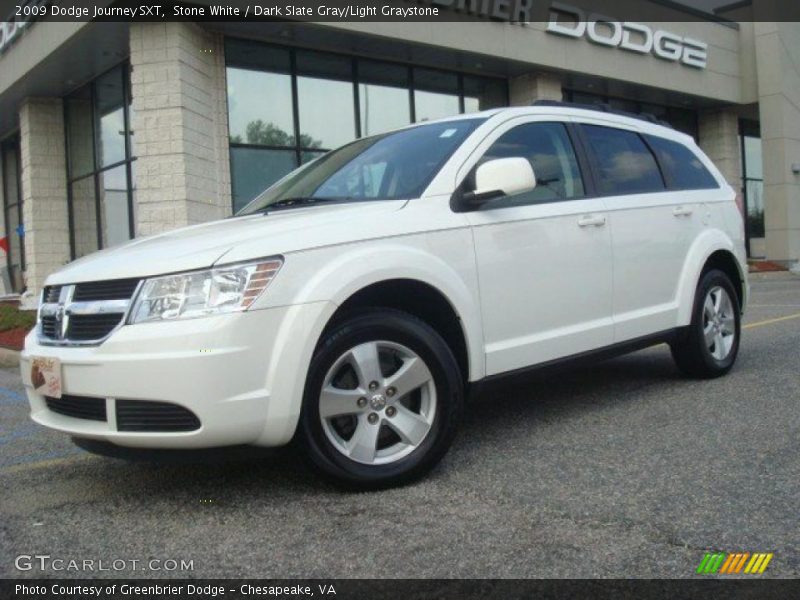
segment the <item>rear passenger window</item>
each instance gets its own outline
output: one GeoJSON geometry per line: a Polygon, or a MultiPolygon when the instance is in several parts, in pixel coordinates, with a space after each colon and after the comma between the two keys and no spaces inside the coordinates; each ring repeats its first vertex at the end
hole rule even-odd
{"type": "Polygon", "coordinates": [[[655,152],[667,180],[668,189],[679,190],[718,189],[719,184],[692,150],[680,143],[655,136],[645,136],[648,142],[655,152]]]}
{"type": "Polygon", "coordinates": [[[653,155],[639,135],[635,132],[602,126],[582,125],[589,146],[599,170],[599,182],[600,192],[605,195],[619,195],[662,191],[666,188],[658,166],[653,155]]]}
{"type": "Polygon", "coordinates": [[[525,123],[508,131],[499,137],[481,159],[479,164],[493,159],[513,157],[521,157],[527,159],[533,168],[536,180],[536,187],[532,191],[517,195],[509,199],[503,198],[487,203],[487,208],[516,205],[550,202],[575,198],[584,196],[584,187],[575,153],[565,127],[560,123],[525,123]]]}

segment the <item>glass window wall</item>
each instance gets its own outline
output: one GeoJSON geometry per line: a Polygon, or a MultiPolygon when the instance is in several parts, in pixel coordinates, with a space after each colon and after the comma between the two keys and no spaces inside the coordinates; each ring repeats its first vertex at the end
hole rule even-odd
{"type": "Polygon", "coordinates": [[[586,93],[572,90],[565,90],[565,100],[582,104],[608,104],[611,108],[636,114],[650,114],[667,123],[676,130],[686,133],[698,140],[698,122],[697,111],[690,109],[668,106],[610,97],[602,95],[586,93]]]}
{"type": "Polygon", "coordinates": [[[227,80],[233,208],[235,213],[270,185],[298,166],[357,138],[379,134],[412,123],[508,105],[507,81],[320,52],[281,47],[230,38],[226,42],[227,80]]]}
{"type": "Polygon", "coordinates": [[[114,246],[132,238],[134,234],[133,205],[133,171],[130,86],[128,64],[121,64],[65,98],[65,116],[67,141],[68,189],[72,256],[76,258],[105,247],[114,246]]]}
{"type": "Polygon", "coordinates": [[[25,287],[23,274],[25,269],[24,240],[23,209],[20,180],[19,136],[15,135],[0,143],[0,178],[2,182],[2,191],[5,226],[5,239],[4,248],[6,255],[6,264],[8,272],[7,283],[11,291],[18,293],[24,292],[25,287]]]}
{"type": "Polygon", "coordinates": [[[765,227],[763,165],[763,155],[759,124],[753,121],[742,120],[740,124],[741,142],[741,159],[743,196],[746,219],[745,228],[748,251],[749,256],[761,258],[765,255],[765,227]]]}

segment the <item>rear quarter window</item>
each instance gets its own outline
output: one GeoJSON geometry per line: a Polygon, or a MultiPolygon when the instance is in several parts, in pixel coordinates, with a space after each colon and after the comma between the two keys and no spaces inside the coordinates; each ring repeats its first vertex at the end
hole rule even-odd
{"type": "Polygon", "coordinates": [[[719,184],[700,159],[691,149],[678,142],[655,136],[648,135],[646,138],[656,155],[666,178],[668,189],[675,190],[719,189],[719,184]]]}
{"type": "Polygon", "coordinates": [[[666,189],[659,167],[653,154],[639,135],[635,132],[610,127],[585,124],[581,126],[596,166],[600,191],[604,195],[619,195],[658,192],[666,189]]]}

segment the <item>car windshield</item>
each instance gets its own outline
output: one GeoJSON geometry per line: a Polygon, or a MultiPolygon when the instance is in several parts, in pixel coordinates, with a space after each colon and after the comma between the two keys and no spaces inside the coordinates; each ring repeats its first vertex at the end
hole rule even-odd
{"type": "Polygon", "coordinates": [[[486,119],[474,118],[430,123],[358,140],[326,154],[288,174],[254,199],[236,214],[244,215],[281,207],[332,201],[388,200],[414,198],[421,194],[444,163],[472,131],[486,119]]]}

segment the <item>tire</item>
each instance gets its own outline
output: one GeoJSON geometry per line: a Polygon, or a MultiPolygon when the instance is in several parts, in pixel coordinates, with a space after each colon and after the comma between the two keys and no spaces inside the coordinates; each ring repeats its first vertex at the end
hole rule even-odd
{"type": "Polygon", "coordinates": [[[694,302],[691,325],[671,346],[672,355],[680,370],[688,376],[698,378],[714,378],[727,374],[734,365],[738,352],[741,334],[741,317],[738,297],[731,281],[724,272],[714,269],[703,273],[698,284],[694,302]]]}
{"type": "Polygon", "coordinates": [[[385,309],[365,309],[342,322],[323,337],[311,362],[305,386],[302,412],[297,437],[314,467],[337,483],[359,488],[381,488],[403,484],[418,478],[434,467],[445,454],[455,436],[463,408],[463,386],[461,374],[452,352],[440,335],[426,323],[401,311],[385,309]]]}

